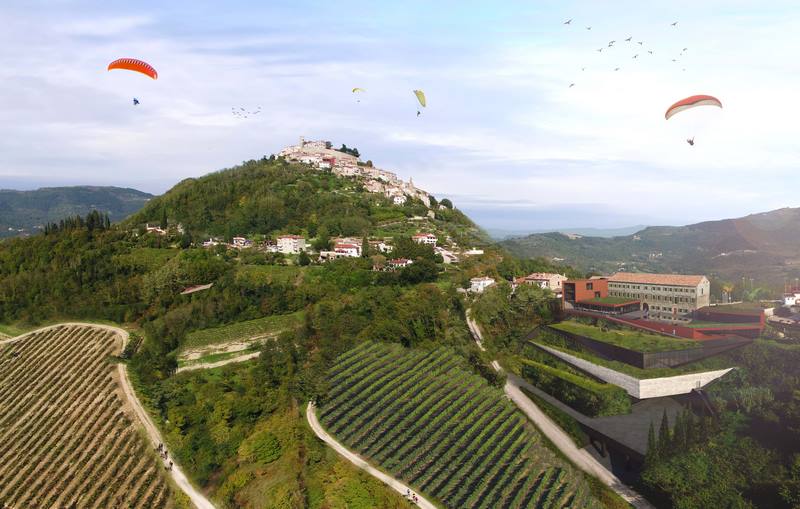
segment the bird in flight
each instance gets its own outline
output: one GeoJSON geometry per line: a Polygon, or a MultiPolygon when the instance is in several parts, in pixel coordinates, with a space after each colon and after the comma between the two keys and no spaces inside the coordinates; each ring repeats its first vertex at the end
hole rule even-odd
{"type": "Polygon", "coordinates": [[[675,27],[678,23],[678,21],[674,21],[676,22],[671,23],[671,26],[675,27]]]}
{"type": "Polygon", "coordinates": [[[591,26],[587,26],[586,29],[587,30],[591,30],[592,28],[591,26]]]}
{"type": "Polygon", "coordinates": [[[688,51],[688,48],[684,48],[683,47],[682,52],[688,51]]]}
{"type": "Polygon", "coordinates": [[[653,51],[652,50],[648,50],[649,55],[650,54],[653,54],[653,51]]]}
{"type": "Polygon", "coordinates": [[[690,146],[694,146],[695,142],[694,141],[694,137],[693,137],[686,140],[687,142],[690,146]]]}
{"type": "Polygon", "coordinates": [[[638,54],[636,54],[631,58],[636,59],[638,56],[638,54]]]}
{"type": "Polygon", "coordinates": [[[569,19],[562,24],[567,25],[571,24],[572,20],[571,18],[569,19]]]}
{"type": "Polygon", "coordinates": [[[632,40],[632,36],[631,36],[627,38],[626,37],[625,42],[630,42],[632,40]]]}
{"type": "Polygon", "coordinates": [[[599,52],[602,52],[604,48],[600,48],[596,50],[599,52]]]}
{"type": "Polygon", "coordinates": [[[641,45],[639,46],[643,45],[643,42],[642,41],[638,41],[637,44],[641,45]]]}
{"type": "Polygon", "coordinates": [[[585,67],[583,67],[582,66],[581,71],[585,71],[585,67]]]}
{"type": "Polygon", "coordinates": [[[618,67],[614,69],[615,72],[620,70],[620,68],[618,67]]]}
{"type": "Polygon", "coordinates": [[[672,59],[672,62],[677,62],[677,60],[676,59],[672,59]]]}
{"type": "Polygon", "coordinates": [[[571,83],[568,88],[571,88],[575,86],[575,83],[571,83]]]}
{"type": "Polygon", "coordinates": [[[617,41],[613,40],[608,43],[608,47],[612,47],[613,45],[613,44],[617,41]]]}

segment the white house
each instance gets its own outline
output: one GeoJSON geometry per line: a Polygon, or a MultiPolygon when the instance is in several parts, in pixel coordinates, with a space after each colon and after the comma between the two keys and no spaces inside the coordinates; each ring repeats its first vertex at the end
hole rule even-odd
{"type": "Polygon", "coordinates": [[[392,196],[392,201],[394,205],[404,205],[407,201],[407,197],[403,194],[396,194],[392,196]]]}
{"type": "Polygon", "coordinates": [[[359,257],[361,254],[361,247],[355,244],[345,243],[337,243],[334,247],[335,252],[343,255],[349,257],[359,257]]]}
{"type": "Polygon", "coordinates": [[[786,293],[783,298],[785,307],[786,306],[793,306],[797,305],[798,301],[799,299],[800,301],[800,293],[786,293]]]}
{"type": "Polygon", "coordinates": [[[488,277],[478,277],[470,279],[470,292],[477,293],[481,293],[487,288],[495,284],[495,279],[488,277]]]}
{"type": "Polygon", "coordinates": [[[219,243],[218,241],[212,238],[207,239],[209,240],[203,242],[202,245],[205,248],[210,248],[218,245],[219,243]]]}
{"type": "Polygon", "coordinates": [[[389,270],[394,270],[406,267],[414,263],[412,260],[403,258],[399,258],[395,259],[387,260],[386,265],[389,270]]]}
{"type": "Polygon", "coordinates": [[[239,249],[250,247],[253,245],[252,241],[244,237],[233,237],[232,242],[232,247],[239,249]]]}
{"type": "Polygon", "coordinates": [[[148,224],[146,224],[146,230],[147,232],[151,232],[160,235],[166,235],[167,231],[157,226],[152,226],[148,224]]]}
{"type": "Polygon", "coordinates": [[[466,256],[472,256],[483,255],[485,250],[473,248],[462,252],[466,256]]]}
{"type": "Polygon", "coordinates": [[[277,242],[279,251],[285,254],[297,254],[306,249],[306,241],[302,236],[292,235],[285,235],[278,237],[277,242]]]}
{"type": "Polygon", "coordinates": [[[413,236],[412,239],[415,242],[422,244],[431,245],[435,247],[437,243],[437,238],[434,234],[428,233],[421,233],[413,236]]]}

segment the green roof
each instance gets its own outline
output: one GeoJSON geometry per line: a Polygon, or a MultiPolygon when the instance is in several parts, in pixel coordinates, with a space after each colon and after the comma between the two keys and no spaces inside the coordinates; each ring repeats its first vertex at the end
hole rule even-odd
{"type": "Polygon", "coordinates": [[[631,350],[641,352],[655,352],[687,349],[703,347],[695,341],[680,338],[676,338],[628,328],[609,328],[604,331],[600,327],[569,320],[550,325],[553,328],[631,350]]]}

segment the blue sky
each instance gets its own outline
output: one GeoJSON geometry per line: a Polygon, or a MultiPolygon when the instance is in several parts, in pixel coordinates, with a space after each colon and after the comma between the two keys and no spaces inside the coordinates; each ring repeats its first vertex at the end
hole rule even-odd
{"type": "Polygon", "coordinates": [[[642,224],[679,224],[800,205],[797,135],[800,33],[800,6],[791,2],[702,1],[627,2],[197,2],[38,2],[7,0],[0,4],[0,62],[0,187],[23,188],[68,184],[120,185],[160,193],[178,181],[278,151],[301,135],[355,146],[378,165],[398,172],[439,197],[449,196],[484,226],[516,230],[642,224]],[[663,112],[674,101],[697,92],[716,95],[726,107],[694,109],[665,122],[663,112]],[[125,72],[105,72],[106,63],[123,55],[147,60],[159,70],[158,82],[125,72]],[[411,89],[424,88],[430,105],[418,119],[411,89]],[[258,118],[238,119],[229,113],[232,106],[265,110],[258,118]],[[353,100],[351,87],[367,88],[359,104],[353,100]],[[134,95],[143,103],[137,108],[130,104],[134,95]],[[683,140],[696,136],[694,148],[683,140]]]}

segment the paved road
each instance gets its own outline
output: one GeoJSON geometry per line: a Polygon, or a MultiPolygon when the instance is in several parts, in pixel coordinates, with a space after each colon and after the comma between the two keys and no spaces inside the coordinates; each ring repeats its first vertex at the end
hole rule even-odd
{"type": "MultiPolygon", "coordinates": [[[[365,460],[345,447],[328,434],[322,427],[317,418],[314,403],[310,402],[307,407],[306,413],[309,424],[319,438],[325,442],[343,457],[358,467],[364,470],[384,483],[402,495],[406,495],[410,487],[372,466],[365,460]]],[[[438,507],[412,490],[411,492],[416,494],[418,498],[417,505],[424,509],[436,509],[438,507]]]]}
{"type": "MultiPolygon", "coordinates": [[[[515,404],[568,459],[580,469],[596,477],[611,488],[624,499],[638,509],[654,509],[652,505],[639,494],[622,483],[614,474],[610,472],[585,450],[578,448],[569,436],[553,421],[536,406],[519,388],[525,382],[509,372],[504,391],[515,404]]],[[[468,309],[466,315],[467,323],[475,341],[480,349],[484,351],[482,334],[476,322],[472,318],[468,309]]],[[[492,366],[499,372],[501,368],[497,361],[493,361],[492,366]]]]}
{"type": "Polygon", "coordinates": [[[209,369],[218,367],[233,363],[241,362],[257,358],[260,354],[260,352],[252,352],[246,354],[210,363],[203,363],[191,364],[186,366],[180,367],[176,370],[176,373],[187,371],[202,369],[209,369]]]}
{"type": "MultiPolygon", "coordinates": [[[[163,440],[158,430],[142,406],[135,393],[129,379],[126,364],[121,362],[116,364],[120,380],[122,390],[131,407],[145,430],[154,448],[163,440]]],[[[173,458],[173,467],[171,473],[173,479],[178,486],[191,500],[198,509],[216,509],[213,503],[209,500],[192,485],[173,458]]],[[[46,327],[38,330],[45,330],[60,326],[85,326],[103,329],[116,333],[121,338],[123,350],[128,340],[128,332],[120,328],[107,325],[77,322],[68,322],[46,327]]]]}

